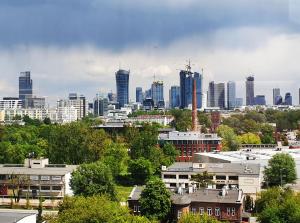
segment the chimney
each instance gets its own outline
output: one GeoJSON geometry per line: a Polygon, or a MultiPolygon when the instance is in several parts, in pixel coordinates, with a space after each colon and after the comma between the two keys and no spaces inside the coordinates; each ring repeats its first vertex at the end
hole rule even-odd
{"type": "Polygon", "coordinates": [[[196,86],[196,80],[194,77],[193,82],[193,89],[192,106],[192,131],[197,131],[198,122],[197,115],[197,103],[196,86]]]}

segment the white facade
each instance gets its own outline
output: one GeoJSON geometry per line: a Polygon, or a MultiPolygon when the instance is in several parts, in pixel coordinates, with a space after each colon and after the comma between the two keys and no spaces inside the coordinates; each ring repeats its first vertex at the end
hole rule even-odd
{"type": "Polygon", "coordinates": [[[22,107],[22,100],[0,100],[0,110],[11,109],[21,109],[22,107]]]}
{"type": "Polygon", "coordinates": [[[16,116],[20,116],[22,118],[25,116],[27,116],[31,118],[32,119],[37,119],[42,121],[43,120],[47,117],[48,117],[48,109],[25,109],[19,108],[21,109],[7,109],[3,110],[4,112],[4,120],[1,114],[1,121],[13,121],[16,116]]]}
{"type": "Polygon", "coordinates": [[[71,106],[66,106],[64,107],[58,107],[57,110],[57,122],[62,124],[67,123],[74,122],[72,121],[77,121],[77,115],[78,113],[75,107],[71,106]]]}

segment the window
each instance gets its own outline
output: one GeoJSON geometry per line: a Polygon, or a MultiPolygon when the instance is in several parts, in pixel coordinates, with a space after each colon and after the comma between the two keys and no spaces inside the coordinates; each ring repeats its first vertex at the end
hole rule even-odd
{"type": "Polygon", "coordinates": [[[137,210],[140,214],[140,206],[138,206],[137,210]]]}
{"type": "Polygon", "coordinates": [[[170,183],[170,187],[176,187],[176,183],[170,183]]]}
{"type": "Polygon", "coordinates": [[[39,190],[39,187],[37,186],[30,186],[30,189],[33,190],[39,190]]]}
{"type": "Polygon", "coordinates": [[[182,215],[182,211],[178,211],[177,216],[177,217],[179,220],[182,215]]]}
{"type": "Polygon", "coordinates": [[[235,216],[235,208],[233,208],[231,209],[232,213],[232,216],[235,216]]]}
{"type": "Polygon", "coordinates": [[[210,217],[212,214],[212,208],[207,208],[207,213],[210,217]]]}
{"type": "Polygon", "coordinates": [[[134,205],[134,212],[137,212],[138,210],[138,206],[136,205],[134,205]]]}
{"type": "Polygon", "coordinates": [[[41,186],[41,190],[50,190],[50,186],[41,186]]]}
{"type": "Polygon", "coordinates": [[[217,175],[216,178],[216,180],[226,180],[226,176],[222,175],[217,175]]]}
{"type": "Polygon", "coordinates": [[[230,212],[231,214],[230,209],[230,208],[227,208],[227,215],[230,216],[230,212]]]}
{"type": "Polygon", "coordinates": [[[166,174],[164,176],[165,179],[176,179],[176,175],[172,175],[166,174]]]}
{"type": "Polygon", "coordinates": [[[188,179],[188,175],[179,175],[179,179],[188,179]]]}
{"type": "Polygon", "coordinates": [[[215,208],[215,216],[220,216],[220,208],[216,207],[218,208],[215,208]]]}
{"type": "Polygon", "coordinates": [[[229,176],[229,180],[238,180],[238,176],[229,176]]]}
{"type": "Polygon", "coordinates": [[[55,190],[60,191],[62,187],[60,186],[52,186],[52,190],[55,190]]]}
{"type": "Polygon", "coordinates": [[[204,208],[202,207],[200,207],[199,210],[200,215],[203,215],[204,213],[204,208]]]}
{"type": "Polygon", "coordinates": [[[196,208],[191,208],[191,212],[194,214],[196,214],[196,208]]]}

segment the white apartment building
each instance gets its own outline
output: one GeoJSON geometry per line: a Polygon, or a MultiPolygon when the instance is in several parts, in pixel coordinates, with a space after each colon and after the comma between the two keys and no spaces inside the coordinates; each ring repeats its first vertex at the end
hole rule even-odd
{"type": "Polygon", "coordinates": [[[233,188],[237,188],[242,190],[244,194],[248,194],[255,197],[258,192],[260,192],[261,188],[260,165],[258,164],[250,164],[246,165],[233,163],[203,163],[181,162],[177,162],[169,167],[163,167],[161,177],[167,188],[174,190],[180,187],[187,189],[195,183],[192,179],[192,176],[207,171],[212,177],[213,184],[209,187],[216,189],[220,189],[226,186],[233,188]]]}
{"type": "Polygon", "coordinates": [[[77,121],[78,117],[78,112],[76,108],[72,106],[66,106],[62,107],[58,107],[57,110],[57,117],[56,122],[63,124],[65,123],[69,123],[75,121],[77,121]]]}
{"type": "Polygon", "coordinates": [[[22,107],[22,100],[14,99],[2,99],[4,100],[0,100],[0,110],[13,109],[21,109],[22,107]]]}

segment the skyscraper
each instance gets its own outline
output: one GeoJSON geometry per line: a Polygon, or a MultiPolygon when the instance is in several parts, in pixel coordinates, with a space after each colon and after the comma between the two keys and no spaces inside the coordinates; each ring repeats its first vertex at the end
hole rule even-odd
{"type": "Polygon", "coordinates": [[[171,86],[171,88],[169,92],[169,100],[170,108],[175,108],[180,106],[180,87],[178,86],[171,86]]]}
{"type": "Polygon", "coordinates": [[[108,99],[104,97],[100,96],[102,95],[97,94],[95,98],[94,97],[94,102],[93,106],[94,110],[94,115],[97,116],[103,116],[107,113],[108,109],[108,99]]]}
{"type": "Polygon", "coordinates": [[[254,98],[255,102],[254,104],[257,105],[266,105],[266,102],[265,95],[256,95],[255,100],[254,98]]]}
{"type": "Polygon", "coordinates": [[[24,71],[26,72],[21,72],[19,78],[19,99],[23,101],[24,104],[25,99],[29,97],[32,97],[33,93],[32,86],[32,80],[30,76],[30,71],[24,71]]]}
{"type": "Polygon", "coordinates": [[[136,87],[136,102],[141,103],[143,102],[143,92],[141,87],[136,87]]]}
{"type": "Polygon", "coordinates": [[[277,96],[280,96],[280,88],[273,88],[273,105],[276,105],[276,100],[277,96]]]}
{"type": "Polygon", "coordinates": [[[231,81],[230,80],[227,84],[227,105],[228,109],[232,109],[236,107],[236,86],[235,82],[231,81]]]}
{"type": "Polygon", "coordinates": [[[186,66],[188,68],[185,70],[181,70],[179,74],[180,78],[180,108],[186,108],[190,105],[192,104],[193,85],[193,81],[195,78],[196,82],[196,88],[197,104],[197,108],[201,108],[202,106],[202,74],[196,72],[192,73],[190,64],[186,66]]]}
{"type": "Polygon", "coordinates": [[[246,105],[249,106],[254,105],[254,77],[252,76],[250,76],[246,78],[246,105]]]}
{"type": "Polygon", "coordinates": [[[154,104],[154,106],[158,106],[158,105],[163,103],[164,105],[164,94],[163,87],[164,89],[163,82],[161,81],[154,81],[151,86],[151,93],[154,104]]]}
{"type": "Polygon", "coordinates": [[[225,107],[225,84],[223,83],[214,83],[213,81],[209,83],[208,98],[208,106],[211,107],[219,107],[220,109],[224,109],[225,107]]]}
{"type": "Polygon", "coordinates": [[[299,106],[300,104],[300,87],[299,89],[299,106]]]}
{"type": "Polygon", "coordinates": [[[115,75],[116,77],[117,98],[117,100],[119,103],[120,107],[124,107],[124,105],[129,103],[129,77],[130,71],[122,70],[118,70],[115,75]]]}
{"type": "Polygon", "coordinates": [[[292,97],[291,93],[287,92],[285,95],[285,100],[284,104],[287,105],[292,105],[292,97]]]}

